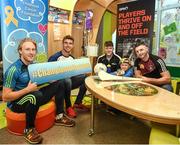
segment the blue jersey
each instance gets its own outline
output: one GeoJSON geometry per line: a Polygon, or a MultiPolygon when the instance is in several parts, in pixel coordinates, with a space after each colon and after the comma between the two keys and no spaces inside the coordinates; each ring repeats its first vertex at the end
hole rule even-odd
{"type": "Polygon", "coordinates": [[[10,88],[14,91],[17,91],[25,88],[25,86],[26,88],[28,84],[30,80],[30,79],[28,71],[27,65],[26,65],[19,59],[11,65],[7,70],[5,73],[4,77],[3,84],[4,87],[10,88]]]}
{"type": "MultiPolygon", "coordinates": [[[[28,72],[27,65],[26,65],[19,59],[11,65],[6,71],[3,79],[3,86],[7,88],[11,88],[13,91],[17,91],[25,88],[28,84],[30,80],[29,74],[28,72]]],[[[14,101],[10,102],[8,102],[7,105],[10,109],[12,106],[12,104],[10,104],[14,101]]]]}
{"type": "Polygon", "coordinates": [[[125,70],[125,74],[122,76],[129,77],[133,77],[134,73],[132,66],[131,68],[129,68],[126,72],[125,70]]]}

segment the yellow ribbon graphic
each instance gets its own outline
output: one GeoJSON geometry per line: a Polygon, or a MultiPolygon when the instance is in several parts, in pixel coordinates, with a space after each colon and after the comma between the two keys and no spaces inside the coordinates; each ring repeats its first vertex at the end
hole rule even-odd
{"type": "Polygon", "coordinates": [[[6,6],[5,9],[5,13],[7,16],[7,18],[5,20],[5,24],[8,25],[11,23],[9,22],[13,22],[16,26],[17,28],[18,26],[18,22],[14,17],[14,11],[12,7],[10,6],[6,6]]]}

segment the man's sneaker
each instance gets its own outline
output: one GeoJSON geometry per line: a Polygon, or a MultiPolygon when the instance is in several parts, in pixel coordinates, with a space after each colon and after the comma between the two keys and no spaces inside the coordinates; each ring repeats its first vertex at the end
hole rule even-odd
{"type": "Polygon", "coordinates": [[[32,129],[25,129],[24,134],[24,138],[31,144],[37,144],[41,143],[43,139],[38,133],[35,128],[30,128],[32,129]]]}
{"type": "Polygon", "coordinates": [[[55,125],[59,125],[64,126],[71,127],[75,126],[75,121],[69,118],[63,113],[62,117],[61,114],[57,115],[55,121],[55,125]]]}
{"type": "Polygon", "coordinates": [[[71,118],[75,118],[77,116],[76,113],[72,107],[68,107],[68,109],[66,111],[67,115],[71,118]]]}
{"type": "Polygon", "coordinates": [[[79,104],[75,104],[74,103],[73,108],[82,110],[83,111],[90,111],[90,108],[86,106],[81,103],[79,104]]]}

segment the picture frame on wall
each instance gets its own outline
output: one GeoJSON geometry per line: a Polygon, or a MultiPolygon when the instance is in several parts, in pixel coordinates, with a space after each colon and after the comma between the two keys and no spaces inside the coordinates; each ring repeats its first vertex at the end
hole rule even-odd
{"type": "Polygon", "coordinates": [[[84,21],[85,21],[86,15],[85,11],[74,11],[73,16],[73,24],[83,25],[84,21]]]}
{"type": "Polygon", "coordinates": [[[59,8],[51,6],[49,6],[48,19],[49,22],[61,23],[65,24],[69,24],[69,20],[70,12],[69,10],[66,10],[59,8]]]}

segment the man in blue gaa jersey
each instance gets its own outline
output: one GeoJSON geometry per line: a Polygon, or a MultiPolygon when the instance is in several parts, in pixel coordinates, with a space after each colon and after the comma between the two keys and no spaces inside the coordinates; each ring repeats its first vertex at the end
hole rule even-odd
{"type": "Polygon", "coordinates": [[[74,126],[75,122],[65,116],[63,108],[64,107],[63,103],[64,99],[64,90],[63,86],[60,81],[57,81],[52,83],[45,87],[38,90],[38,88],[37,84],[30,81],[28,69],[27,67],[32,63],[35,57],[37,50],[37,46],[35,41],[30,38],[24,38],[20,43],[18,47],[19,56],[20,58],[9,67],[4,75],[3,94],[2,96],[4,101],[8,102],[8,107],[14,112],[21,113],[25,113],[26,115],[26,126],[24,130],[24,138],[30,143],[34,144],[42,142],[43,138],[39,135],[35,128],[35,118],[40,106],[50,101],[53,96],[55,96],[56,112],[56,117],[55,121],[56,125],[70,126],[74,126]]]}

